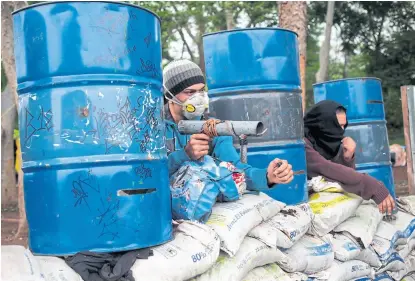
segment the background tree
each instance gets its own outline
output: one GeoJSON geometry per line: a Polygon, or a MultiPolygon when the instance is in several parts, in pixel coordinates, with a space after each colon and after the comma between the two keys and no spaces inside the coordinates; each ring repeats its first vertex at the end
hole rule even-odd
{"type": "Polygon", "coordinates": [[[326,22],[325,33],[325,37],[322,45],[320,50],[319,59],[319,69],[316,74],[316,83],[320,83],[327,80],[328,76],[328,71],[330,52],[330,48],[331,32],[333,23],[334,11],[335,2],[333,1],[329,1],[327,7],[326,22]]]}
{"type": "Polygon", "coordinates": [[[306,64],[307,42],[307,5],[305,1],[295,1],[287,2],[278,2],[279,18],[279,26],[283,28],[290,29],[298,34],[299,47],[300,59],[300,73],[302,93],[302,98],[303,110],[305,109],[306,103],[306,64]]]}
{"type": "Polygon", "coordinates": [[[16,126],[18,99],[16,90],[17,86],[14,52],[12,20],[12,11],[28,6],[26,2],[10,1],[3,1],[1,4],[2,32],[1,37],[2,59],[2,64],[8,82],[6,89],[2,94],[2,146],[2,195],[6,197],[7,202],[4,202],[2,197],[2,205],[6,203],[15,202],[17,197],[19,212],[19,225],[16,237],[27,229],[27,225],[25,211],[23,187],[23,175],[22,170],[18,171],[18,182],[16,191],[15,170],[14,141],[13,137],[16,126]]]}

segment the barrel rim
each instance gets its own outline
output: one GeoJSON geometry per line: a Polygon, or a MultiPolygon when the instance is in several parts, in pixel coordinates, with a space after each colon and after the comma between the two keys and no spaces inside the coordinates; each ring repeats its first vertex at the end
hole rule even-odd
{"type": "Polygon", "coordinates": [[[293,33],[298,37],[298,35],[296,32],[289,29],[282,28],[276,27],[255,27],[253,28],[244,28],[228,30],[224,30],[208,33],[205,34],[201,37],[207,37],[207,36],[219,34],[224,33],[228,33],[240,31],[253,30],[275,30],[285,31],[293,33]]]}
{"type": "Polygon", "coordinates": [[[377,80],[381,82],[382,80],[380,78],[374,77],[356,77],[352,78],[345,78],[333,80],[321,82],[320,83],[316,83],[312,85],[313,87],[318,85],[325,84],[333,83],[338,82],[352,80],[377,80]]]}
{"type": "Polygon", "coordinates": [[[65,1],[57,1],[43,2],[31,5],[24,7],[12,12],[12,16],[13,15],[22,11],[30,8],[35,7],[52,4],[63,3],[106,3],[124,5],[129,6],[146,11],[152,14],[161,22],[161,18],[154,12],[146,8],[136,5],[128,3],[115,1],[91,1],[71,0],[67,0],[65,1]]]}

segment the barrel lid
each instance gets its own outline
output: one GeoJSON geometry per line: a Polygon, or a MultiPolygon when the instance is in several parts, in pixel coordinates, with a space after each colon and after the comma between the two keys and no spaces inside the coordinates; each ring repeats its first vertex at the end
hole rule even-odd
{"type": "Polygon", "coordinates": [[[224,33],[238,32],[242,31],[251,30],[272,30],[277,31],[277,30],[281,31],[285,31],[293,33],[298,37],[298,34],[295,32],[291,30],[282,28],[262,27],[258,27],[260,28],[244,28],[228,30],[224,30],[215,32],[209,33],[204,34],[203,37],[224,33]]]}
{"type": "Polygon", "coordinates": [[[354,80],[377,80],[381,82],[381,79],[374,77],[357,77],[353,78],[346,78],[334,80],[331,80],[318,83],[313,84],[313,86],[315,86],[323,84],[334,83],[343,81],[354,80]]]}
{"type": "Polygon", "coordinates": [[[59,1],[43,2],[27,6],[12,12],[12,16],[13,15],[24,10],[39,6],[46,5],[62,3],[77,3],[75,2],[84,3],[106,3],[122,5],[129,6],[146,11],[152,14],[161,22],[160,18],[157,14],[150,10],[133,4],[123,2],[111,1],[75,1],[77,0],[72,1],[68,0],[70,1],[59,1]]]}

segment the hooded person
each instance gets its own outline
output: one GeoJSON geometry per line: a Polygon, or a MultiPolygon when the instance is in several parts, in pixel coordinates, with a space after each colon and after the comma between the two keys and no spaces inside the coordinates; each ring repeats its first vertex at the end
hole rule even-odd
{"type": "Polygon", "coordinates": [[[307,169],[307,175],[309,179],[320,175],[329,181],[338,182],[345,191],[356,194],[366,200],[372,199],[378,204],[379,210],[383,213],[391,214],[395,204],[393,199],[389,192],[382,182],[366,174],[359,173],[355,171],[355,155],[356,144],[352,138],[344,136],[344,132],[348,125],[346,111],[345,107],[340,104],[330,100],[325,100],[316,104],[308,110],[304,117],[304,128],[306,149],[307,169]]]}
{"type": "Polygon", "coordinates": [[[169,176],[173,174],[181,167],[184,162],[203,158],[206,154],[226,162],[231,162],[236,168],[244,170],[246,177],[247,189],[252,190],[264,190],[274,186],[276,184],[285,184],[291,182],[293,178],[292,166],[288,164],[286,160],[274,159],[269,165],[267,169],[258,169],[241,162],[238,154],[233,145],[233,140],[231,136],[220,136],[212,138],[203,133],[190,135],[183,135],[179,132],[177,124],[182,120],[206,120],[209,104],[208,94],[205,91],[205,78],[200,68],[194,63],[185,59],[170,62],[164,69],[163,74],[165,103],[163,112],[166,125],[166,143],[168,154],[168,160],[169,176]]]}

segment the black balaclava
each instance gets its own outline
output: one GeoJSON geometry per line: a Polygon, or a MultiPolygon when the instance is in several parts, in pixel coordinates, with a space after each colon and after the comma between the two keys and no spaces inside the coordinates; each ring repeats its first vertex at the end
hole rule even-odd
{"type": "Polygon", "coordinates": [[[337,154],[341,145],[342,140],[344,136],[344,130],[348,126],[347,122],[344,129],[340,126],[335,112],[339,109],[343,109],[346,113],[346,109],[339,103],[329,100],[325,100],[316,104],[308,110],[304,117],[304,130],[305,136],[312,144],[314,149],[320,153],[325,159],[330,160],[334,158],[337,154]]]}

